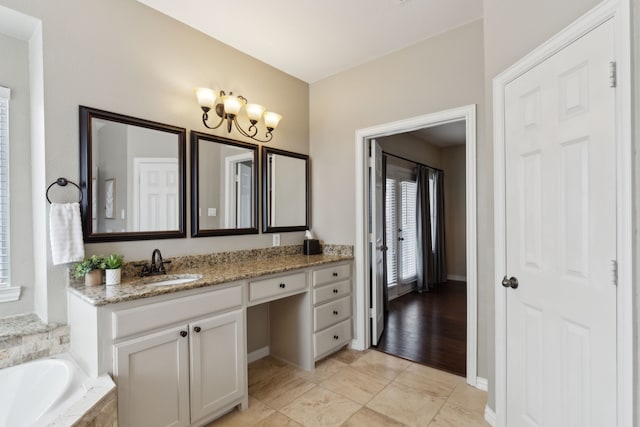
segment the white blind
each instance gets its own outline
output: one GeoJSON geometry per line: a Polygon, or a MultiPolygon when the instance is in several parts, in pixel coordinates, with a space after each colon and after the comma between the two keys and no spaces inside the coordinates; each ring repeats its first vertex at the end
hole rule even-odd
{"type": "Polygon", "coordinates": [[[9,103],[10,91],[8,88],[0,87],[0,288],[9,287],[10,274],[9,270],[10,266],[9,251],[9,103]]]}
{"type": "Polygon", "coordinates": [[[404,181],[400,182],[401,198],[400,208],[401,212],[401,230],[400,261],[400,281],[405,283],[416,279],[416,252],[417,248],[416,231],[416,196],[417,186],[416,182],[408,181],[404,181]]]}
{"type": "Polygon", "coordinates": [[[387,274],[387,285],[391,286],[397,283],[397,254],[398,232],[396,193],[396,179],[386,178],[385,210],[385,228],[387,252],[386,251],[387,274]]]}

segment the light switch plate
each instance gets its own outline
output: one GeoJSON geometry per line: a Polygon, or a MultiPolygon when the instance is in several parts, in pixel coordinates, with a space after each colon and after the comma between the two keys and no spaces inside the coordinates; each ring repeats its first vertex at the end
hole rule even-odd
{"type": "Polygon", "coordinates": [[[208,208],[208,216],[211,217],[215,217],[217,213],[217,212],[216,208],[208,208]]]}

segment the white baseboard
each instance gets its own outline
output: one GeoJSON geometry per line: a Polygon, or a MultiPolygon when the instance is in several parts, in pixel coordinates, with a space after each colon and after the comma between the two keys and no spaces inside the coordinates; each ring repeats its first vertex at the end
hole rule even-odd
{"type": "Polygon", "coordinates": [[[488,391],[488,381],[486,378],[478,377],[476,379],[476,388],[477,388],[483,391],[488,391]]]}
{"type": "Polygon", "coordinates": [[[467,277],[466,276],[456,275],[447,275],[447,280],[457,281],[461,281],[465,282],[467,281],[467,277]]]}
{"type": "Polygon", "coordinates": [[[490,426],[495,427],[496,425],[496,415],[494,411],[488,406],[485,406],[484,418],[485,420],[490,426]]]}
{"type": "Polygon", "coordinates": [[[260,359],[266,357],[270,355],[270,350],[269,346],[265,346],[265,347],[258,349],[247,354],[247,363],[251,363],[260,359]]]}

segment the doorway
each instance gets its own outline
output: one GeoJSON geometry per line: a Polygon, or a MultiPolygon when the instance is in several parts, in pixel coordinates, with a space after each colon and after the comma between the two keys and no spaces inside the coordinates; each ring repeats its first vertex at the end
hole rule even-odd
{"type": "Polygon", "coordinates": [[[371,240],[369,213],[370,198],[369,193],[369,149],[372,139],[385,137],[458,121],[464,121],[466,138],[465,163],[465,177],[467,190],[465,200],[467,246],[466,251],[467,280],[466,311],[467,334],[466,345],[466,378],[469,385],[486,388],[486,382],[482,380],[478,384],[477,371],[477,294],[476,233],[476,128],[475,105],[462,107],[360,130],[356,132],[356,193],[358,197],[356,201],[356,244],[355,248],[356,280],[356,297],[355,338],[351,346],[357,349],[368,349],[371,344],[371,327],[370,319],[377,319],[382,302],[375,302],[378,293],[372,293],[370,286],[373,277],[370,260],[371,252],[371,240]]]}
{"type": "Polygon", "coordinates": [[[374,142],[382,148],[383,193],[381,213],[377,212],[375,217],[383,217],[384,272],[382,283],[383,290],[384,322],[380,339],[372,338],[372,344],[380,351],[462,376],[466,376],[466,337],[467,315],[465,198],[466,190],[466,122],[462,120],[377,139],[374,142]],[[422,169],[423,185],[418,185],[418,169],[422,169]],[[419,204],[424,212],[419,216],[419,204]],[[424,199],[425,203],[420,204],[418,199],[424,199]]]}

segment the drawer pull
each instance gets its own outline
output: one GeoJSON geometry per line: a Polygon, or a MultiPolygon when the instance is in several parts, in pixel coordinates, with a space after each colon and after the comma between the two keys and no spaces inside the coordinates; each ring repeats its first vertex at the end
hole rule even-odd
{"type": "Polygon", "coordinates": [[[197,333],[201,332],[201,327],[197,326],[195,326],[194,329],[195,332],[197,333]]]}
{"type": "Polygon", "coordinates": [[[338,340],[339,338],[339,336],[337,335],[335,335],[333,336],[334,340],[338,340]]]}
{"type": "Polygon", "coordinates": [[[336,294],[339,292],[338,289],[333,289],[333,293],[336,294]]]}
{"type": "Polygon", "coordinates": [[[279,287],[284,289],[286,286],[286,284],[284,283],[280,283],[279,287]]]}
{"type": "Polygon", "coordinates": [[[180,331],[180,336],[184,338],[185,337],[187,337],[188,333],[187,331],[180,331]]]}
{"type": "Polygon", "coordinates": [[[336,272],[334,272],[332,273],[333,277],[338,277],[338,273],[336,272]]]}
{"type": "Polygon", "coordinates": [[[340,313],[336,310],[334,310],[333,313],[334,315],[338,315],[340,313]]]}

